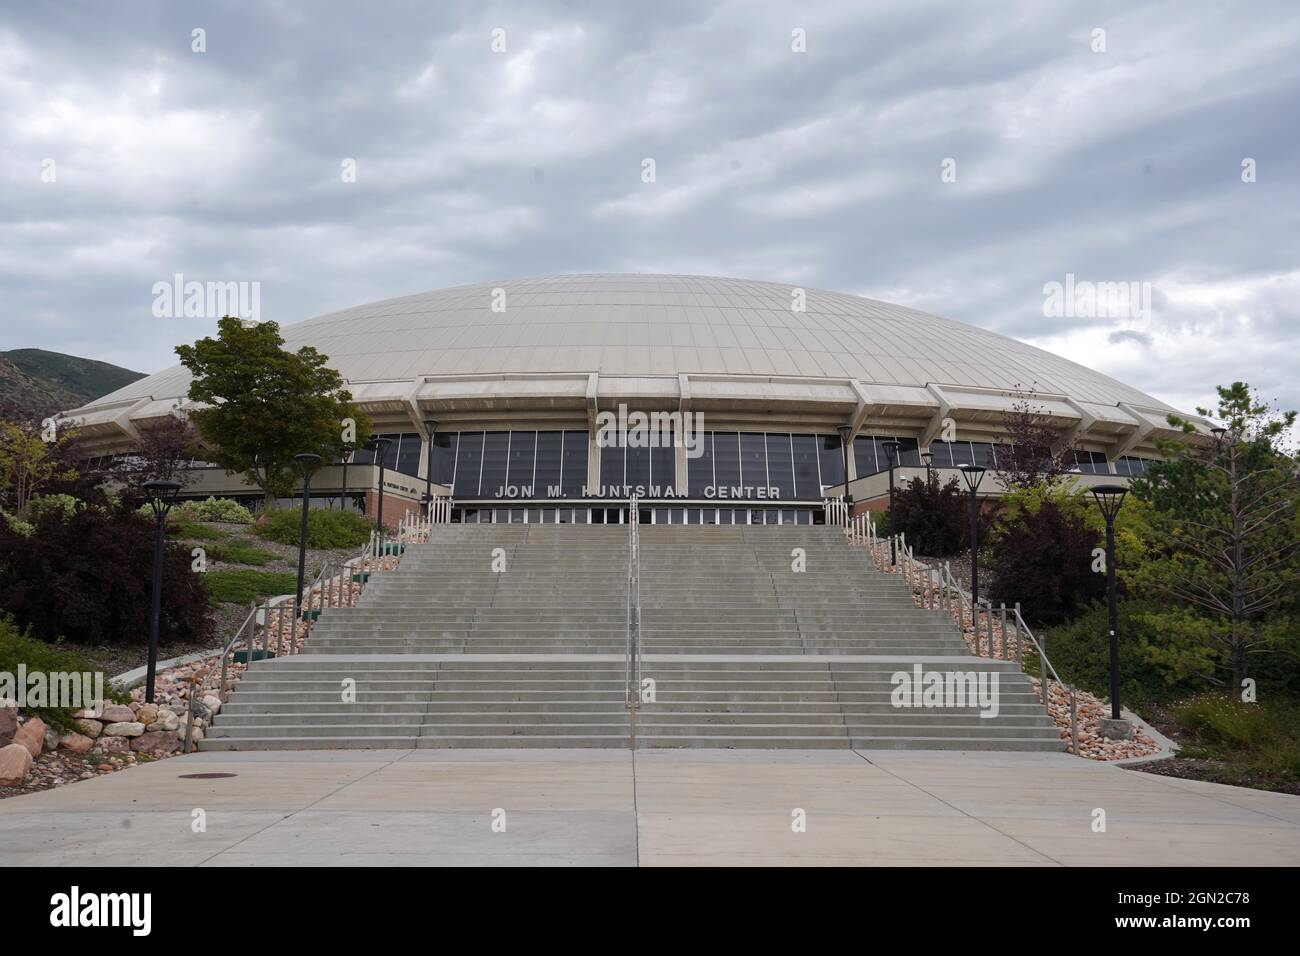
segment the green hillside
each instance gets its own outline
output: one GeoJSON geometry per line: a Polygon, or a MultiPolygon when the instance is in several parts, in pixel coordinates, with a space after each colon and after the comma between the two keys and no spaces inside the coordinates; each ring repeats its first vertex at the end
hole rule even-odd
{"type": "Polygon", "coordinates": [[[8,416],[44,417],[57,411],[79,406],[142,378],[143,374],[103,362],[44,350],[28,348],[0,352],[0,405],[8,416]]]}

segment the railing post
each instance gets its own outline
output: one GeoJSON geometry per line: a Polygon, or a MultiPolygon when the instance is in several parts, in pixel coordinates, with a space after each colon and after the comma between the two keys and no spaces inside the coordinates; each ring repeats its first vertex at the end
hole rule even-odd
{"type": "Polygon", "coordinates": [[[1081,756],[1079,748],[1077,712],[1077,699],[1074,686],[1068,687],[1070,699],[1071,735],[1074,756],[1081,756]]]}
{"type": "Polygon", "coordinates": [[[1007,631],[1007,611],[1005,602],[1000,602],[1001,655],[1001,659],[1010,659],[1007,631]]]}
{"type": "Polygon", "coordinates": [[[1019,601],[1017,602],[1014,609],[1015,611],[1013,623],[1015,638],[1016,658],[1022,668],[1024,663],[1023,652],[1023,640],[1021,632],[1020,607],[1019,601]]]}
{"type": "Polygon", "coordinates": [[[1049,689],[1047,683],[1047,658],[1045,646],[1046,642],[1046,636],[1040,633],[1038,640],[1038,652],[1040,660],[1040,685],[1042,689],[1043,701],[1046,708],[1050,711],[1049,689]]]}

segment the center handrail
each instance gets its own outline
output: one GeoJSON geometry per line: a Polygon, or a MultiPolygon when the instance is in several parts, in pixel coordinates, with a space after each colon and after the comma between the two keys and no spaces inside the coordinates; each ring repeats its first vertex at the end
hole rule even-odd
{"type": "Polygon", "coordinates": [[[627,652],[625,683],[625,699],[629,714],[629,748],[636,750],[636,717],[640,701],[640,659],[639,642],[640,620],[639,553],[639,498],[635,495],[629,498],[628,522],[629,526],[627,590],[627,652]]]}

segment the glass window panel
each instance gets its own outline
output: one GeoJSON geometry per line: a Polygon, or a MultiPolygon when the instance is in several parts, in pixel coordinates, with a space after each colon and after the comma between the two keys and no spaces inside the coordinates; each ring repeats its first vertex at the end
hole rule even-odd
{"type": "Polygon", "coordinates": [[[457,452],[454,490],[455,495],[465,497],[478,497],[480,493],[480,483],[484,438],[484,432],[461,432],[459,438],[457,452]]]}
{"type": "Polygon", "coordinates": [[[620,494],[621,492],[612,489],[619,488],[624,484],[626,457],[626,448],[622,446],[600,447],[600,467],[601,483],[606,489],[605,494],[620,494]]]}
{"type": "Polygon", "coordinates": [[[421,455],[425,446],[417,433],[402,433],[401,442],[396,461],[396,470],[407,475],[418,476],[421,455]]]}
{"type": "Polygon", "coordinates": [[[822,492],[818,463],[818,437],[813,435],[794,435],[792,439],[794,464],[794,475],[796,494],[799,498],[812,499],[821,498],[822,492]]]}
{"type": "Polygon", "coordinates": [[[932,455],[932,467],[937,468],[950,468],[954,466],[951,443],[944,441],[933,441],[929,449],[932,455]]]}
{"type": "Polygon", "coordinates": [[[553,496],[550,489],[559,489],[561,484],[563,440],[563,433],[558,431],[543,431],[536,434],[535,494],[540,497],[553,496]]]}
{"type": "Polygon", "coordinates": [[[992,448],[992,444],[985,442],[971,442],[973,458],[972,463],[990,470],[994,468],[992,448]]]}
{"type": "Polygon", "coordinates": [[[920,457],[919,442],[917,438],[902,437],[897,439],[900,443],[899,456],[899,463],[903,466],[919,467],[923,464],[920,457]]]}
{"type": "Polygon", "coordinates": [[[712,432],[705,432],[698,437],[703,447],[703,453],[699,458],[687,458],[688,493],[691,497],[698,498],[706,497],[706,489],[715,487],[714,475],[713,436],[712,432]]]}
{"type": "Polygon", "coordinates": [[[532,497],[545,495],[545,488],[534,488],[534,467],[537,438],[536,432],[528,431],[512,431],[510,435],[508,477],[508,484],[521,489],[529,488],[533,490],[519,493],[532,497]]]}
{"type": "Polygon", "coordinates": [[[626,484],[634,487],[639,485],[644,487],[650,485],[650,449],[646,447],[627,447],[626,452],[626,484]]]}
{"type": "Polygon", "coordinates": [[[777,488],[781,499],[793,499],[795,495],[795,483],[791,444],[791,436],[787,434],[768,434],[766,438],[767,450],[768,478],[771,486],[777,488]]]}
{"type": "Polygon", "coordinates": [[[675,490],[676,474],[676,467],[675,448],[670,444],[665,447],[651,447],[650,452],[650,484],[659,487],[661,494],[665,494],[670,490],[675,490]]]}
{"type": "Polygon", "coordinates": [[[485,497],[495,497],[503,493],[506,481],[510,432],[488,432],[485,439],[483,455],[482,480],[479,493],[485,497]]]}
{"type": "Polygon", "coordinates": [[[714,463],[715,479],[718,489],[728,489],[741,486],[739,434],[727,432],[714,432],[714,463]]]}
{"type": "Polygon", "coordinates": [[[825,487],[843,483],[844,479],[844,472],[843,453],[841,447],[841,442],[838,435],[824,435],[819,438],[819,454],[821,478],[821,484],[825,487]]]}
{"type": "Polygon", "coordinates": [[[878,447],[879,440],[868,436],[858,435],[853,442],[853,454],[857,477],[863,477],[874,474],[886,467],[885,449],[878,447]]]}
{"type": "Polygon", "coordinates": [[[568,431],[564,433],[563,452],[563,468],[562,483],[564,496],[581,497],[587,482],[589,444],[588,433],[584,431],[568,431]]]}
{"type": "Polygon", "coordinates": [[[432,480],[437,483],[450,486],[453,481],[455,470],[455,450],[457,441],[459,437],[458,433],[435,433],[433,452],[433,463],[432,480]]]}
{"type": "Polygon", "coordinates": [[[755,489],[768,487],[765,435],[761,433],[745,433],[740,435],[741,484],[746,487],[755,489]]]}

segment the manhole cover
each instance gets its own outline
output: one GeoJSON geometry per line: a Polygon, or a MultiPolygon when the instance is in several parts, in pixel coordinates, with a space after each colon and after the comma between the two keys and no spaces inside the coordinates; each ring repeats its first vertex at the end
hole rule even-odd
{"type": "Polygon", "coordinates": [[[227,772],[211,772],[207,773],[197,773],[178,775],[179,779],[213,779],[234,777],[238,774],[227,772]]]}

